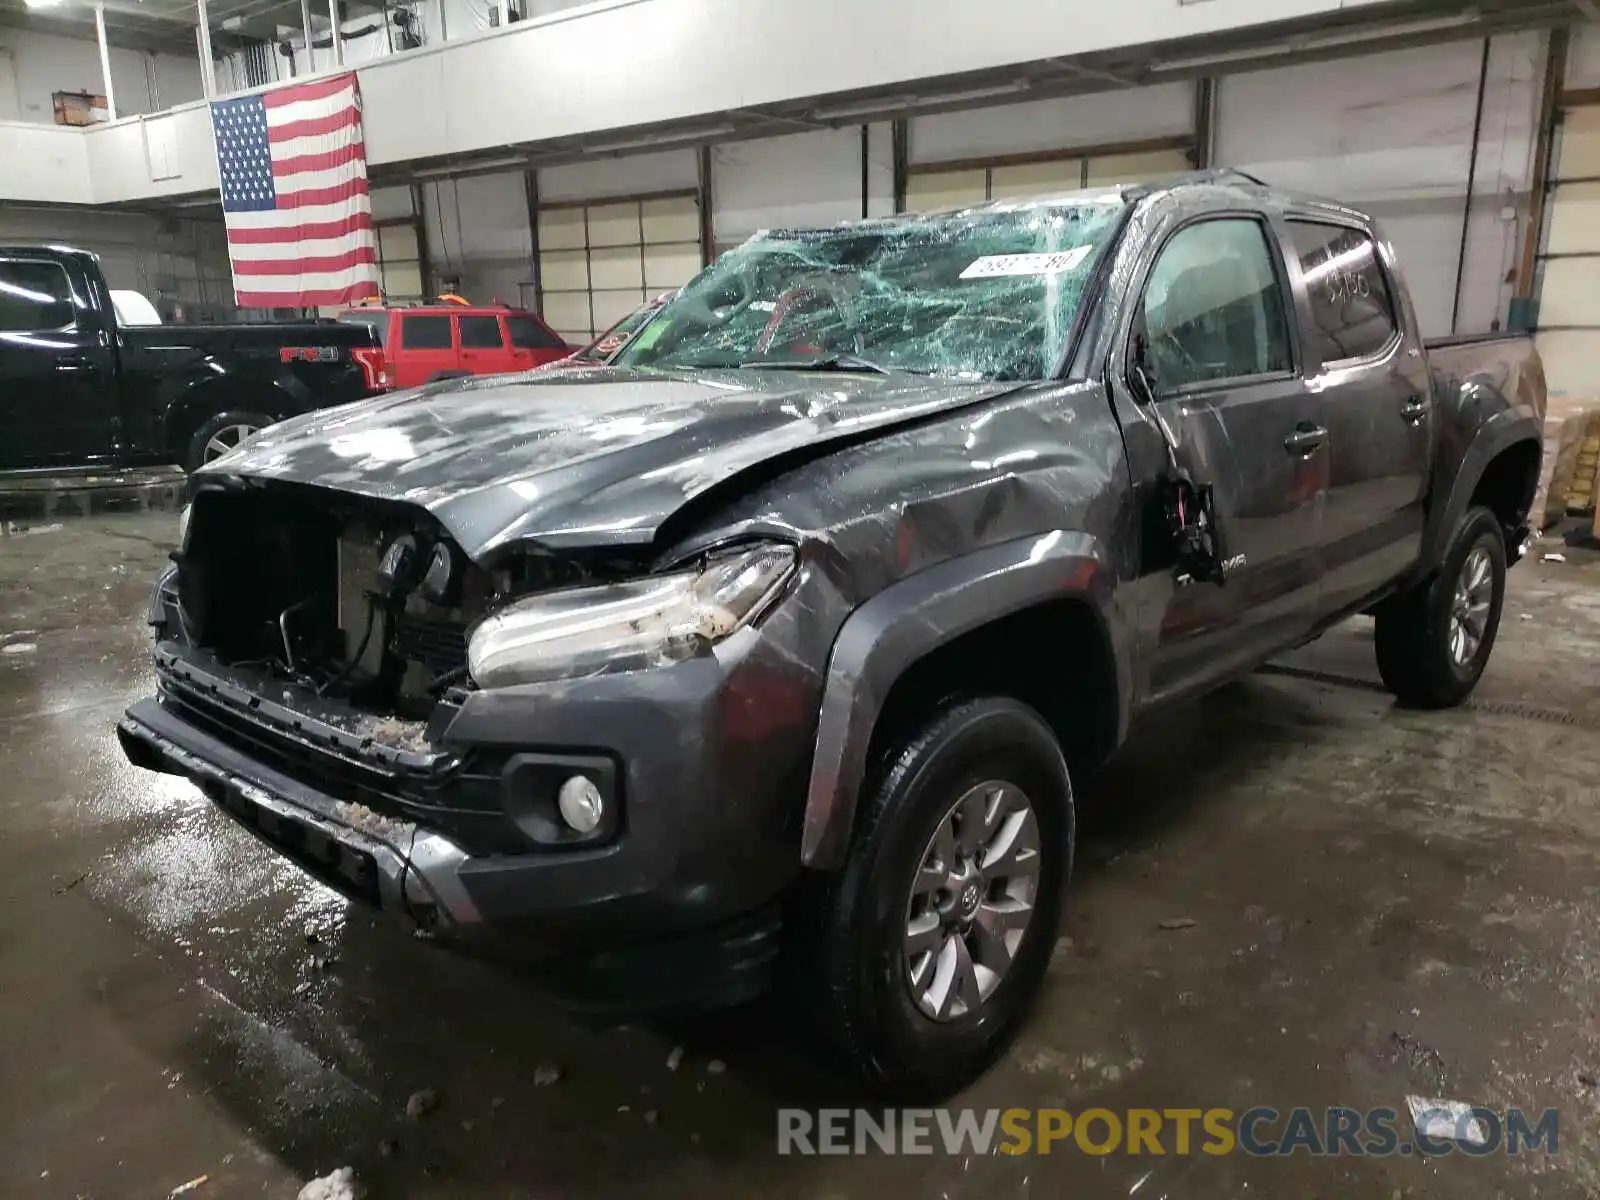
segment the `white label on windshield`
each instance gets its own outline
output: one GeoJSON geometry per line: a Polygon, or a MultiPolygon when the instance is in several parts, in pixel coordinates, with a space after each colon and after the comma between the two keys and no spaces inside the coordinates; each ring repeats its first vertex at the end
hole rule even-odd
{"type": "Polygon", "coordinates": [[[1046,275],[1069,271],[1079,267],[1091,253],[1092,246],[1080,246],[1068,251],[985,256],[975,260],[961,272],[960,278],[964,279],[1046,275]]]}

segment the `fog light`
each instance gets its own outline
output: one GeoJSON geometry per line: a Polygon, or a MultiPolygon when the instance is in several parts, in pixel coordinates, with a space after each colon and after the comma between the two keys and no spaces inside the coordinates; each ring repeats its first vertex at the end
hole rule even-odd
{"type": "Polygon", "coordinates": [[[604,810],[603,798],[597,786],[587,776],[575,775],[564,782],[558,792],[558,805],[562,818],[572,829],[581,834],[591,833],[599,826],[604,810]]]}

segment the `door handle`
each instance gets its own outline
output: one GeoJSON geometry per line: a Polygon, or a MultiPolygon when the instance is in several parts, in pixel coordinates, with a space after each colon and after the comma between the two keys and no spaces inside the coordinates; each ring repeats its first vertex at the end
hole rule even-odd
{"type": "Polygon", "coordinates": [[[89,358],[81,356],[65,356],[57,359],[54,368],[56,372],[66,374],[83,372],[92,370],[93,365],[89,358]]]}
{"type": "Polygon", "coordinates": [[[1427,400],[1420,396],[1412,396],[1403,403],[1399,411],[1403,419],[1412,424],[1418,424],[1427,415],[1429,406],[1427,400]]]}
{"type": "Polygon", "coordinates": [[[1284,439],[1284,450],[1291,455],[1308,456],[1324,443],[1328,432],[1323,426],[1300,425],[1284,439]]]}

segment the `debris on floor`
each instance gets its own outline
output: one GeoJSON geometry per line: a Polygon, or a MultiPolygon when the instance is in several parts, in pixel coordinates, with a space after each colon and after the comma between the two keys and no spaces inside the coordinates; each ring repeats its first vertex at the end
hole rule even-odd
{"type": "Polygon", "coordinates": [[[202,1174],[172,1189],[168,1195],[168,1200],[193,1192],[208,1182],[209,1174],[202,1174]]]}
{"type": "Polygon", "coordinates": [[[1157,923],[1159,929],[1166,931],[1177,931],[1196,927],[1198,923],[1196,919],[1185,917],[1169,918],[1161,920],[1157,923]]]}
{"type": "Polygon", "coordinates": [[[1566,556],[1560,553],[1551,552],[1543,555],[1542,562],[1564,563],[1567,561],[1566,556]]]}
{"type": "Polygon", "coordinates": [[[726,1064],[720,1060],[714,1059],[707,1063],[706,1069],[706,1073],[712,1075],[721,1075],[726,1069],[726,1064]]]}
{"type": "Polygon", "coordinates": [[[681,1046],[675,1046],[669,1055],[666,1061],[666,1066],[669,1071],[676,1071],[680,1065],[684,1054],[684,1048],[681,1046]]]}
{"type": "Polygon", "coordinates": [[[551,1063],[540,1063],[535,1068],[533,1075],[533,1082],[535,1086],[550,1086],[560,1081],[563,1073],[562,1069],[559,1065],[551,1063]]]}
{"type": "Polygon", "coordinates": [[[406,1104],[405,1110],[407,1118],[414,1121],[419,1120],[430,1113],[439,1106],[440,1100],[438,1092],[431,1088],[424,1088],[413,1093],[409,1098],[406,1104]]]}
{"type": "Polygon", "coordinates": [[[30,642],[11,642],[0,647],[0,653],[8,655],[16,655],[31,654],[37,650],[37,644],[30,642]]]}
{"type": "Polygon", "coordinates": [[[357,1181],[352,1167],[343,1167],[326,1176],[311,1180],[303,1186],[297,1196],[297,1200],[358,1200],[363,1194],[363,1190],[357,1181]]]}
{"type": "Polygon", "coordinates": [[[1456,1141],[1476,1146],[1487,1146],[1488,1135],[1482,1121],[1473,1114],[1473,1106],[1459,1101],[1425,1098],[1409,1094],[1406,1099],[1418,1135],[1432,1139],[1456,1141]]]}

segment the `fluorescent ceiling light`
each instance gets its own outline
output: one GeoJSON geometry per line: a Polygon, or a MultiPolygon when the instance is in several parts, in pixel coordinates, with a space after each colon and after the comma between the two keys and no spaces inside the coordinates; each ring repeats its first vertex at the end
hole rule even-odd
{"type": "Polygon", "coordinates": [[[62,4],[62,0],[26,0],[26,7],[31,9],[38,8],[45,8],[58,7],[62,4]]]}
{"type": "Polygon", "coordinates": [[[1476,10],[1463,13],[1388,26],[1311,36],[1293,40],[1268,43],[1260,46],[1161,61],[1150,65],[1151,73],[1166,73],[1183,70],[1225,65],[1237,62],[1288,56],[1298,52],[1309,52],[1399,38],[1418,34],[1449,30],[1477,23],[1481,16],[1476,10]]]}
{"type": "Polygon", "coordinates": [[[710,140],[737,132],[733,124],[723,124],[717,126],[695,130],[672,131],[623,140],[586,144],[582,147],[585,153],[600,154],[635,149],[641,149],[681,143],[710,140]]]}
{"type": "Polygon", "coordinates": [[[912,95],[892,96],[833,107],[824,107],[813,110],[809,115],[818,120],[842,120],[889,111],[947,106],[1013,95],[1031,88],[1030,80],[1016,80],[1007,83],[961,91],[922,96],[912,95]]]}
{"type": "Polygon", "coordinates": [[[414,172],[412,178],[421,179],[441,178],[465,172],[475,172],[504,167],[520,167],[528,165],[525,156],[512,156],[482,161],[465,162],[451,166],[435,168],[414,172]]]}

